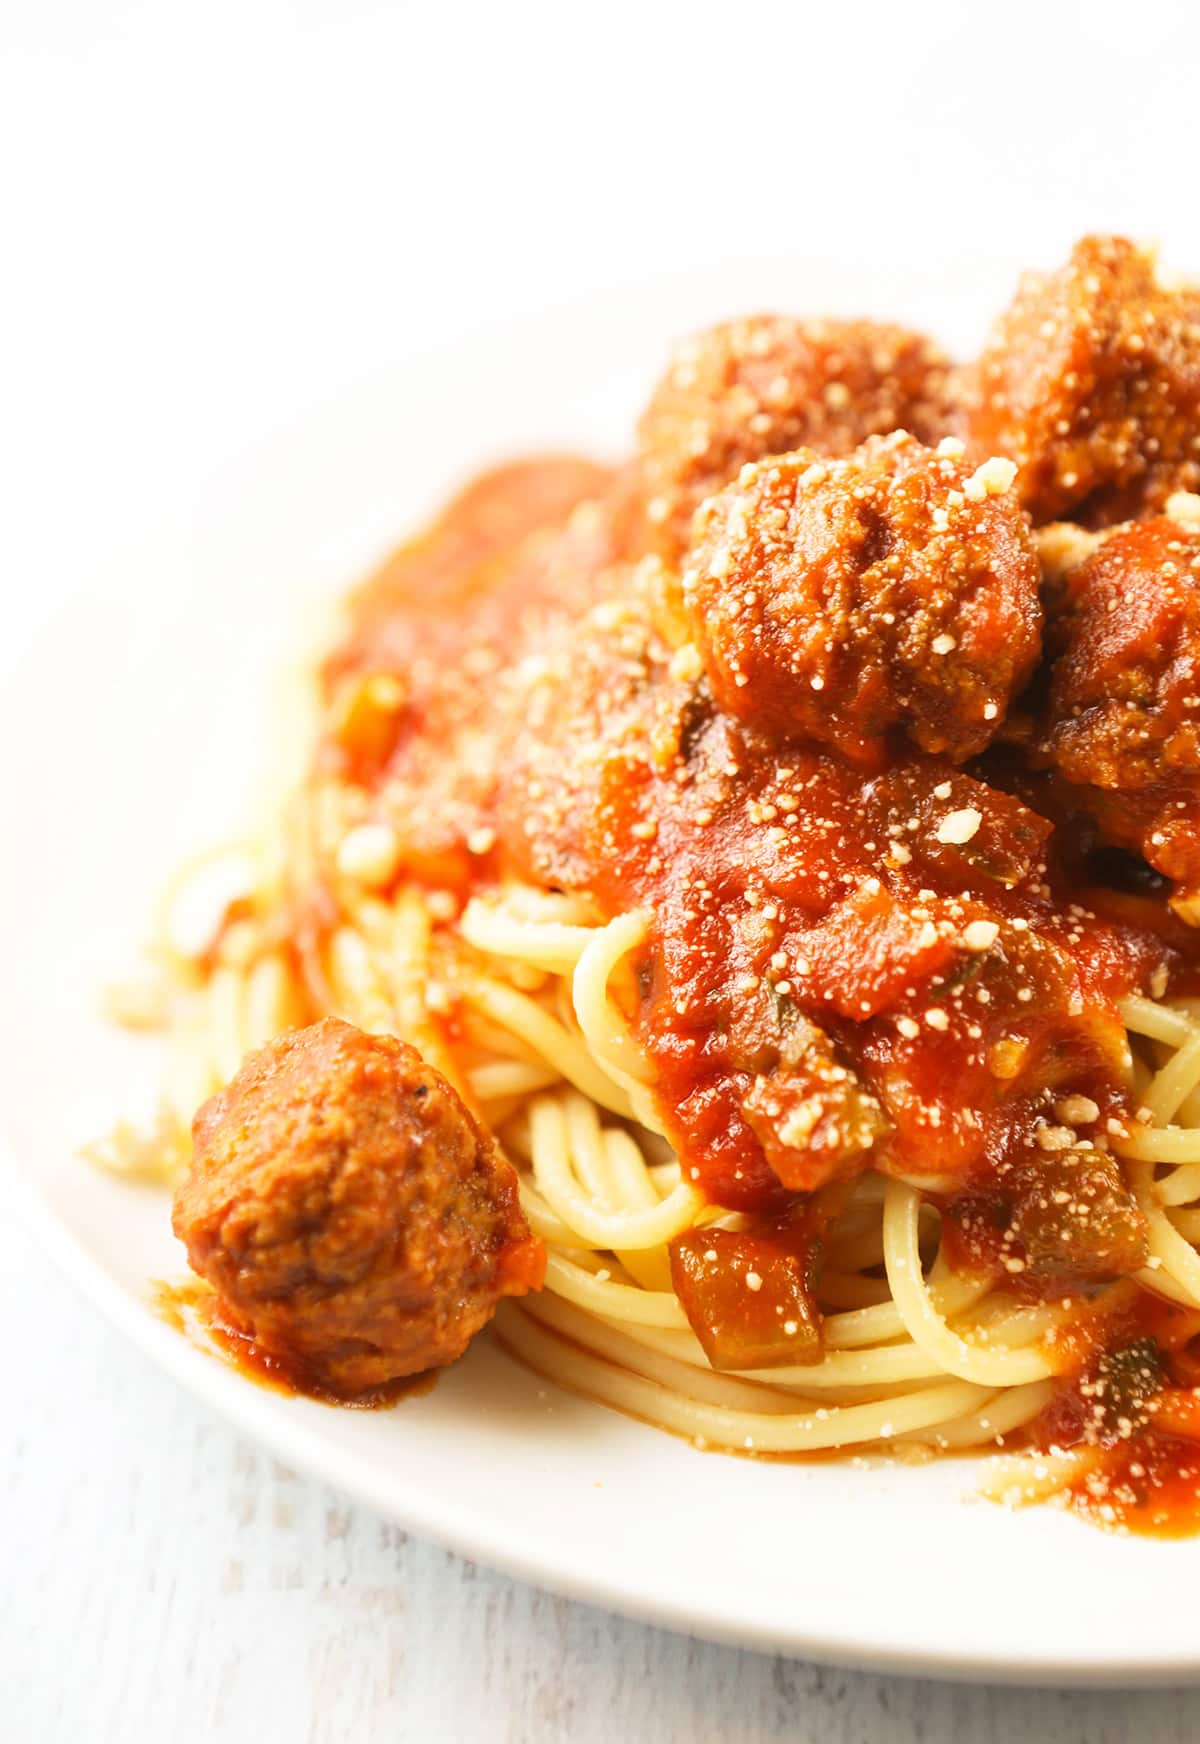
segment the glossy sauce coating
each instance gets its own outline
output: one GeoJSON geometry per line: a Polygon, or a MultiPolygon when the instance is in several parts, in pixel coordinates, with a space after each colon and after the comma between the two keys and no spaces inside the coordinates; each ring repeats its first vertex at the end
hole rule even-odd
{"type": "MultiPolygon", "coordinates": [[[[1121,1104],[1125,1035],[1114,1000],[1172,961],[1156,932],[1105,923],[1056,899],[1047,857],[1052,825],[1017,800],[944,761],[897,749],[877,774],[804,743],[780,748],[715,707],[698,654],[667,644],[657,632],[657,572],[644,562],[581,575],[580,585],[596,602],[568,621],[547,617],[509,652],[506,687],[483,694],[464,677],[473,663],[475,625],[459,621],[460,668],[442,662],[432,679],[470,707],[487,746],[489,856],[459,886],[463,895],[504,868],[549,887],[588,891],[610,912],[641,905],[653,916],[631,1020],[656,1068],[664,1116],[693,1176],[718,1203],[767,1209],[871,1163],[927,1178],[953,1194],[1057,1122],[1053,1101],[1068,1087],[1094,1100],[1100,1123],[1121,1104]]],[[[414,785],[447,768],[444,748],[412,736],[372,796],[378,811],[408,828],[407,798],[414,785]]]]}
{"type": "Polygon", "coordinates": [[[470,847],[490,827],[496,770],[504,763],[500,736],[515,725],[521,685],[518,651],[532,652],[584,604],[618,551],[624,514],[620,482],[609,469],[564,455],[514,462],[482,475],[449,504],[428,531],[399,549],[348,602],[346,631],[322,669],[327,724],[314,774],[371,793],[386,778],[388,819],[401,839],[398,864],[424,884],[458,886],[476,876],[481,856],[470,847]]]}
{"type": "Polygon", "coordinates": [[[342,1409],[367,1410],[386,1409],[408,1396],[430,1393],[440,1371],[434,1370],[393,1380],[349,1396],[329,1389],[322,1376],[302,1362],[268,1353],[244,1329],[231,1322],[218,1295],[195,1279],[182,1284],[157,1283],[154,1288],[154,1307],[161,1320],[194,1341],[198,1347],[219,1355],[224,1362],[257,1384],[288,1396],[302,1396],[342,1409]]]}
{"type": "MultiPolygon", "coordinates": [[[[590,896],[605,914],[643,909],[649,932],[612,988],[655,1071],[659,1109],[687,1174],[714,1201],[761,1218],[737,1264],[761,1277],[773,1311],[790,1291],[801,1327],[804,1275],[770,1246],[807,1203],[870,1166],[921,1183],[943,1208],[948,1249],[1018,1292],[1050,1301],[1140,1269],[1146,1233],[1108,1146],[1109,1125],[1130,1115],[1121,996],[1194,988],[1199,952],[1154,877],[1113,872],[1030,750],[1026,681],[1037,657],[1039,628],[1032,551],[1011,487],[1040,512],[1062,496],[1028,479],[1065,475],[1055,454],[1042,466],[1030,436],[1016,487],[1008,469],[991,470],[968,492],[987,456],[937,456],[898,439],[924,481],[920,520],[885,515],[890,577],[917,637],[908,667],[871,615],[880,598],[851,599],[839,624],[867,647],[865,693],[794,639],[829,606],[805,555],[803,525],[791,522],[803,471],[773,460],[731,485],[695,522],[700,589],[685,582],[693,503],[660,516],[671,538],[638,532],[626,474],[588,479],[574,508],[448,582],[461,611],[431,612],[419,561],[378,612],[360,610],[326,673],[332,697],[350,680],[395,678],[405,693],[396,732],[360,763],[331,730],[326,767],[357,786],[365,815],[392,827],[403,845],[394,876],[419,878],[456,906],[510,877],[590,896]],[[777,630],[727,619],[727,583],[782,602],[777,630]],[[972,550],[969,564],[933,569],[928,548],[936,512],[965,517],[952,543],[972,550]],[[968,570],[986,577],[979,624],[957,617],[968,570]],[[929,698],[929,653],[943,635],[946,686],[929,698]],[[781,533],[764,544],[763,518],[782,506],[781,533]]],[[[709,475],[707,434],[690,471],[661,404],[642,422],[641,489],[656,467],[688,499],[760,453],[775,426],[742,430],[719,393],[709,475]]],[[[875,586],[876,552],[863,562],[836,530],[885,443],[813,477],[833,558],[856,587],[875,586]]],[[[763,1335],[749,1324],[722,1346],[719,1267],[706,1248],[678,1252],[678,1289],[721,1361],[763,1335]]],[[[1122,445],[1092,446],[1086,515],[1099,520],[1151,476],[1150,462],[1120,471],[1141,438],[1127,429],[1122,445]]],[[[1002,428],[1021,368],[1019,322],[1004,341],[1005,401],[987,414],[1002,428]]],[[[512,488],[538,493],[531,472],[512,488]]]]}
{"type": "Polygon", "coordinates": [[[1200,1314],[1123,1285],[1113,1292],[1106,1312],[1083,1312],[1063,1336],[1070,1362],[1052,1405],[1021,1439],[1027,1445],[1050,1454],[1070,1450],[1083,1455],[1082,1469],[1063,1494],[1068,1507],[1106,1529],[1163,1537],[1191,1536],[1200,1530],[1200,1395],[1194,1390],[1200,1378],[1200,1314]]]}
{"type": "Polygon", "coordinates": [[[1157,516],[1121,527],[1104,537],[1084,561],[1068,569],[1055,586],[1049,633],[1051,662],[1038,749],[1076,790],[1077,803],[1089,812],[1108,841],[1137,853],[1176,884],[1185,903],[1200,887],[1200,609],[1200,529],[1157,516]]]}

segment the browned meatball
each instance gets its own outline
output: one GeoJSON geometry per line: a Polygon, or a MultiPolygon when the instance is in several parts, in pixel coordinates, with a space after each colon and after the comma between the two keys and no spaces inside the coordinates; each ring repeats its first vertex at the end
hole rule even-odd
{"type": "Polygon", "coordinates": [[[758,316],[722,324],[680,343],[639,424],[639,453],[653,546],[670,559],[688,542],[693,513],[702,500],[730,481],[745,463],[805,446],[829,455],[845,455],[869,435],[906,428],[924,440],[934,440],[948,429],[947,359],[929,340],[904,328],[861,321],[802,320],[783,316],[758,316]]]}
{"type": "Polygon", "coordinates": [[[521,1213],[515,1174],[445,1080],[407,1044],[328,1019],[280,1038],[249,1058],[227,1088],[204,1104],[194,1118],[194,1164],[176,1195],[173,1223],[194,1269],[213,1286],[233,1320],[302,1381],[347,1397],[455,1360],[493,1313],[500,1297],[540,1287],[545,1252],[521,1213]]]}
{"type": "Polygon", "coordinates": [[[1011,306],[999,320],[977,366],[965,377],[966,427],[972,446],[981,454],[1002,454],[1019,464],[1018,490],[1036,523],[1068,517],[1090,526],[1106,525],[1161,507],[1173,489],[1192,489],[1200,479],[1200,288],[1164,289],[1155,276],[1153,258],[1124,238],[1090,237],[1077,244],[1067,264],[1055,273],[1026,275],[1011,306]]]}
{"type": "Polygon", "coordinates": [[[1048,642],[1054,655],[1040,749],[1070,783],[1093,791],[1083,803],[1108,839],[1136,851],[1186,891],[1200,882],[1200,527],[1161,517],[1129,524],[1080,549],[1083,560],[1060,571],[1055,579],[1048,642]]]}
{"type": "Polygon", "coordinates": [[[698,515],[695,541],[684,562],[683,606],[718,702],[728,712],[777,738],[800,737],[825,742],[866,767],[881,763],[890,730],[901,727],[922,749],[962,760],[978,752],[994,737],[1010,700],[1026,683],[1040,650],[1039,570],[1027,522],[1010,490],[1012,467],[994,460],[973,471],[953,438],[934,451],[902,432],[866,441],[852,456],[831,462],[804,451],[751,466],[698,515]]]}
{"type": "Polygon", "coordinates": [[[1200,773],[1200,529],[1160,517],[1130,524],[1113,532],[1079,565],[1067,571],[1050,636],[1052,647],[1060,650],[1050,681],[1050,741],[1058,766],[1071,779],[1118,789],[1146,788],[1174,772],[1200,773]]]}

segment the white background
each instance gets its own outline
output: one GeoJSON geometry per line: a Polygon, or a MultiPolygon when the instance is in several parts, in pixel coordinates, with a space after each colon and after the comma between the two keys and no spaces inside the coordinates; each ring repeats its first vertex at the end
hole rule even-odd
{"type": "MultiPolygon", "coordinates": [[[[146,3],[5,3],[0,10],[0,581],[9,651],[36,642],[44,602],[68,586],[87,591],[90,563],[159,524],[186,530],[195,505],[316,409],[421,351],[453,356],[457,339],[571,304],[590,313],[671,280],[684,307],[702,302],[706,277],[745,285],[744,303],[805,302],[801,258],[840,263],[867,313],[896,313],[888,262],[914,255],[993,269],[999,304],[1021,264],[1052,262],[1082,230],[1102,226],[1160,238],[1173,262],[1200,271],[1196,109],[1197,15],[1188,5],[649,6],[146,3]]],[[[0,1417],[0,1675],[6,1736],[40,1740],[451,1739],[975,1740],[1180,1741],[1200,1736],[1200,1698],[1183,1695],[1102,1698],[967,1692],[831,1673],[689,1643],[541,1596],[419,1545],[260,1457],[125,1350],[8,1227],[0,1294],[9,1357],[0,1417]]],[[[19,820],[0,812],[3,852],[14,852],[19,820]]]]}

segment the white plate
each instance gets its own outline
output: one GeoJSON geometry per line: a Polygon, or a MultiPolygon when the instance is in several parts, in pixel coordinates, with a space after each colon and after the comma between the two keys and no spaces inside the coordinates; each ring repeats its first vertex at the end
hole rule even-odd
{"type": "MultiPolygon", "coordinates": [[[[5,747],[0,904],[7,923],[0,1073],[9,1198],[21,1200],[63,1266],[110,1317],[181,1382],[279,1454],[414,1530],[524,1578],[631,1615],[726,1640],[870,1667],[1039,1682],[1175,1682],[1200,1673],[1200,1544],[1119,1539],[1047,1509],[1012,1513],[971,1499],[972,1464],[760,1463],[709,1454],[549,1388],[483,1340],[432,1392],[382,1414],[345,1412],[260,1390],[162,1325],[149,1306],[148,1279],[181,1274],[163,1195],[106,1180],[70,1158],[73,1145],[145,1095],[152,1067],[146,1047],[108,1033],[94,1015],[96,986],[123,964],[160,877],[181,857],[239,821],[260,756],[270,669],[295,647],[302,602],[343,583],[407,526],[435,491],[478,459],[542,440],[613,448],[625,433],[668,331],[714,309],[789,299],[793,306],[836,306],[855,277],[812,268],[716,286],[671,287],[620,305],[575,312],[420,365],[329,408],[217,492],[196,524],[171,528],[136,555],[89,562],[36,602],[33,632],[0,654],[0,729],[5,747]]],[[[968,339],[1006,288],[1007,272],[986,285],[891,284],[864,299],[968,339]]]]}

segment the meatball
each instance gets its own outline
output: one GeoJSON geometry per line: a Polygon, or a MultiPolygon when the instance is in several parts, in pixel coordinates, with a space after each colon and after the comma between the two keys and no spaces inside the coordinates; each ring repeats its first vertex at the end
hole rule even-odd
{"type": "Polygon", "coordinates": [[[1200,527],[1188,527],[1166,516],[1130,523],[1099,542],[1088,556],[1060,578],[1061,595],[1047,639],[1058,654],[1051,673],[1048,742],[1057,766],[1069,779],[1117,789],[1150,787],[1172,773],[1200,773],[1200,582],[1200,527]]]}
{"type": "Polygon", "coordinates": [[[1053,655],[1040,749],[1061,776],[1091,793],[1080,801],[1108,840],[1137,852],[1186,890],[1200,880],[1200,525],[1161,517],[1128,524],[1079,549],[1081,560],[1056,574],[1047,639],[1053,655]]]}
{"type": "Polygon", "coordinates": [[[830,455],[845,455],[869,435],[905,427],[923,439],[934,440],[948,429],[947,360],[929,340],[904,328],[867,322],[805,321],[783,316],[757,316],[719,325],[680,344],[639,425],[639,457],[653,546],[666,558],[676,557],[688,541],[693,513],[702,500],[731,480],[745,463],[805,446],[830,455]]]}
{"type": "Polygon", "coordinates": [[[881,766],[890,730],[903,729],[921,749],[960,761],[980,752],[995,735],[1010,700],[1027,681],[1040,652],[1039,569],[1027,521],[1011,492],[1012,466],[995,459],[972,471],[956,439],[944,439],[935,452],[901,432],[870,439],[846,459],[826,461],[806,450],[753,465],[702,510],[682,574],[683,608],[718,702],[727,712],[777,739],[800,737],[827,743],[865,768],[881,766]]]}
{"type": "Polygon", "coordinates": [[[1088,526],[1103,526],[1161,508],[1173,490],[1194,488],[1200,478],[1200,288],[1167,289],[1156,278],[1152,257],[1122,238],[1089,237],[1077,244],[1066,266],[1049,275],[1027,275],[963,388],[967,438],[980,455],[1001,453],[1019,464],[1018,490],[1035,523],[1068,517],[1088,526]]]}
{"type": "Polygon", "coordinates": [[[280,1038],[248,1058],[228,1087],[205,1103],[194,1118],[194,1163],[176,1195],[173,1222],[194,1270],[213,1286],[233,1321],[301,1380],[345,1397],[454,1361],[493,1313],[500,1297],[540,1287],[545,1252],[520,1212],[516,1175],[446,1081],[407,1044],[329,1019],[280,1038]]]}

